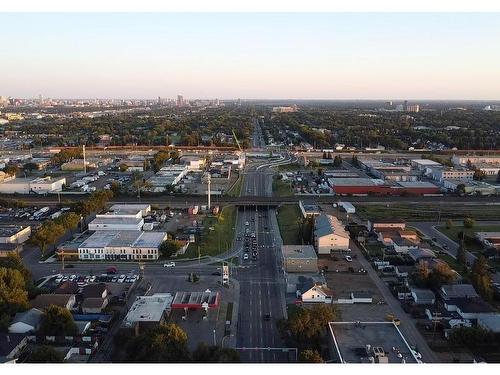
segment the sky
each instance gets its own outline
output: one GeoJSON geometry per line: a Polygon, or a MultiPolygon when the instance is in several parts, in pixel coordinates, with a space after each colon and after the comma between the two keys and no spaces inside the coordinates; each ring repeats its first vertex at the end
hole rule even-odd
{"type": "Polygon", "coordinates": [[[38,97],[67,98],[173,98],[180,93],[186,98],[253,99],[446,99],[500,100],[500,13],[439,14],[425,13],[194,13],[61,13],[48,14],[2,13],[0,17],[0,95],[22,98],[38,97]]]}

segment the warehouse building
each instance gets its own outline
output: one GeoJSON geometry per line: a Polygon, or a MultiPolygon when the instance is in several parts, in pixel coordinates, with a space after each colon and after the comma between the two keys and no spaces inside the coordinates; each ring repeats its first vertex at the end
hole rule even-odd
{"type": "Polygon", "coordinates": [[[167,239],[167,232],[124,231],[97,231],[89,237],[78,246],[78,259],[83,260],[157,260],[159,257],[159,247],[163,241],[167,239]]]}
{"type": "Polygon", "coordinates": [[[66,178],[58,178],[45,177],[41,178],[37,178],[33,179],[25,178],[17,178],[7,181],[0,183],[0,193],[9,194],[27,194],[31,193],[40,194],[44,194],[57,192],[61,192],[66,182],[66,178]]]}
{"type": "Polygon", "coordinates": [[[322,214],[316,217],[314,227],[314,242],[316,250],[318,254],[329,254],[333,251],[340,250],[349,250],[349,235],[345,230],[343,224],[335,217],[330,215],[322,214]]]}
{"type": "Polygon", "coordinates": [[[88,228],[91,231],[132,231],[140,231],[144,225],[144,221],[142,218],[128,217],[120,217],[104,215],[97,215],[97,217],[89,223],[88,228]]]}

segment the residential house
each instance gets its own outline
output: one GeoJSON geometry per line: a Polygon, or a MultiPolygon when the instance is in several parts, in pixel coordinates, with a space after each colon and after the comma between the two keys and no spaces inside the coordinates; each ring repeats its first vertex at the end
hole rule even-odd
{"type": "Polygon", "coordinates": [[[399,218],[382,218],[384,219],[379,219],[371,221],[368,221],[368,228],[370,231],[377,232],[383,230],[405,230],[406,226],[406,222],[399,218]]]}
{"type": "Polygon", "coordinates": [[[70,281],[69,280],[62,282],[58,287],[58,288],[54,290],[54,294],[77,294],[79,289],[78,285],[76,281],[70,281]]]}
{"type": "Polygon", "coordinates": [[[432,305],[436,302],[436,297],[434,293],[429,289],[410,288],[412,298],[417,305],[432,305]]]}
{"type": "Polygon", "coordinates": [[[9,333],[23,334],[37,331],[39,327],[41,318],[43,313],[40,309],[33,308],[24,312],[17,313],[8,329],[9,333]]]}
{"type": "Polygon", "coordinates": [[[305,278],[299,288],[297,294],[300,296],[303,303],[332,303],[333,292],[324,284],[315,282],[310,278],[305,278]]]}
{"type": "Polygon", "coordinates": [[[22,334],[10,333],[0,333],[0,363],[4,363],[15,362],[24,348],[27,344],[28,340],[26,335],[22,334]]]}
{"type": "Polygon", "coordinates": [[[82,311],[84,314],[101,313],[108,303],[108,299],[106,298],[94,297],[90,297],[84,299],[81,305],[82,311]]]}
{"type": "Polygon", "coordinates": [[[419,262],[429,260],[436,258],[435,254],[432,250],[418,247],[419,248],[409,249],[408,254],[415,262],[419,262]]]}
{"type": "Polygon", "coordinates": [[[105,299],[108,295],[108,291],[105,283],[97,283],[93,284],[89,284],[83,287],[82,295],[84,299],[91,298],[98,298],[105,299]]]}
{"type": "Polygon", "coordinates": [[[53,305],[59,306],[70,310],[75,306],[76,299],[74,294],[40,294],[31,302],[31,306],[41,310],[53,305]]]}

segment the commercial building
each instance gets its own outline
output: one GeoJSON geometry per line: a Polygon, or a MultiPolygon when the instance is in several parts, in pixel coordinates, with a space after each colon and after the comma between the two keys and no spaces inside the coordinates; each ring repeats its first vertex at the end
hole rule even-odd
{"type": "Polygon", "coordinates": [[[333,251],[340,250],[349,250],[349,235],[345,230],[343,224],[335,217],[330,215],[322,214],[315,218],[314,229],[314,242],[316,250],[318,254],[329,254],[333,251]]]}
{"type": "Polygon", "coordinates": [[[277,113],[285,113],[296,112],[298,109],[297,105],[292,105],[294,106],[284,106],[274,107],[272,108],[272,112],[277,113]]]}
{"type": "Polygon", "coordinates": [[[21,194],[27,194],[31,193],[40,194],[44,194],[62,191],[63,187],[66,183],[66,178],[58,178],[44,177],[42,178],[37,178],[33,179],[25,178],[18,178],[0,183],[0,193],[8,194],[12,194],[16,193],[21,194]]]}
{"type": "Polygon", "coordinates": [[[494,248],[500,250],[500,232],[475,232],[475,237],[485,246],[489,248],[494,248]]]}
{"type": "Polygon", "coordinates": [[[30,238],[31,234],[31,226],[5,225],[0,225],[0,243],[7,244],[21,244],[25,242],[30,238]]]}
{"type": "Polygon", "coordinates": [[[317,216],[321,214],[321,210],[319,206],[317,204],[313,203],[303,202],[301,199],[299,202],[299,207],[304,218],[313,217],[317,216]]]}
{"type": "Polygon", "coordinates": [[[459,186],[463,185],[463,192],[466,194],[492,195],[500,193],[500,186],[496,186],[482,181],[478,181],[467,179],[448,179],[443,181],[444,188],[450,191],[455,192],[457,191],[459,186]]]}
{"type": "Polygon", "coordinates": [[[455,179],[473,180],[474,171],[466,168],[460,167],[456,168],[446,167],[431,167],[431,177],[435,180],[442,182],[445,180],[455,179]]]}
{"type": "Polygon", "coordinates": [[[125,317],[122,323],[122,327],[135,329],[137,334],[141,330],[145,330],[156,326],[165,321],[165,318],[169,315],[173,299],[172,295],[168,293],[157,293],[150,296],[138,296],[125,317]]]}
{"type": "Polygon", "coordinates": [[[406,339],[396,325],[392,322],[359,322],[332,322],[328,323],[331,354],[335,362],[342,363],[419,363],[415,353],[409,345],[406,339]]]}
{"type": "Polygon", "coordinates": [[[313,246],[309,245],[282,245],[281,250],[283,255],[284,265],[285,272],[292,273],[296,272],[301,273],[318,273],[317,255],[313,246]]]}
{"type": "Polygon", "coordinates": [[[89,237],[78,246],[78,259],[83,260],[157,260],[159,257],[159,247],[163,241],[167,238],[167,232],[119,231],[97,231],[89,237]]]}
{"type": "Polygon", "coordinates": [[[410,162],[412,166],[413,167],[418,170],[424,173],[425,173],[431,168],[442,167],[442,164],[433,160],[427,159],[412,159],[410,162]]]}
{"type": "Polygon", "coordinates": [[[180,163],[186,166],[187,166],[188,170],[200,170],[204,167],[206,162],[205,158],[204,158],[197,156],[182,156],[180,159],[180,163]]]}
{"type": "Polygon", "coordinates": [[[386,230],[404,230],[406,227],[406,222],[399,218],[382,218],[384,219],[379,219],[368,221],[368,230],[376,232],[386,230]]]}
{"type": "Polygon", "coordinates": [[[452,155],[451,161],[454,165],[459,166],[466,166],[469,162],[473,165],[484,163],[485,164],[500,165],[500,155],[486,156],[474,156],[462,155],[464,156],[456,155],[452,155]]]}
{"type": "Polygon", "coordinates": [[[106,215],[118,215],[122,217],[130,216],[133,217],[144,217],[148,215],[151,211],[151,205],[147,204],[115,204],[111,206],[106,215]]]}
{"type": "Polygon", "coordinates": [[[188,167],[185,165],[170,165],[160,169],[154,176],[150,177],[147,181],[150,186],[149,190],[153,192],[164,192],[169,187],[178,184],[181,180],[188,172],[188,167]]]}
{"type": "Polygon", "coordinates": [[[121,217],[104,215],[97,215],[97,217],[89,223],[88,228],[91,231],[140,231],[144,224],[144,219],[142,218],[121,217]]]}

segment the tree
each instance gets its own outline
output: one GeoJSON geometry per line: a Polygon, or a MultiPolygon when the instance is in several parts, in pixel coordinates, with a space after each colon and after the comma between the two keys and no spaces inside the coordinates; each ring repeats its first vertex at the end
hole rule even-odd
{"type": "Polygon", "coordinates": [[[314,350],[306,349],[308,350],[303,350],[300,354],[298,360],[302,363],[324,363],[323,359],[318,351],[314,350]]]}
{"type": "Polygon", "coordinates": [[[474,181],[475,180],[481,181],[482,180],[486,177],[486,173],[483,170],[479,169],[475,169],[473,177],[474,181]]]}
{"type": "Polygon", "coordinates": [[[489,271],[489,266],[486,259],[483,255],[480,255],[473,264],[472,271],[471,275],[472,283],[479,294],[484,298],[488,300],[491,300],[493,296],[493,291],[491,283],[491,279],[489,271]]]}
{"type": "Polygon", "coordinates": [[[126,359],[128,362],[141,363],[181,363],[188,362],[190,358],[187,342],[187,336],[180,326],[172,323],[162,324],[143,333],[129,341],[126,346],[126,359]]]}
{"type": "Polygon", "coordinates": [[[28,162],[23,165],[23,170],[28,172],[29,175],[33,170],[37,170],[38,168],[38,164],[32,162],[28,162]]]}
{"type": "Polygon", "coordinates": [[[0,267],[0,315],[13,315],[17,312],[26,309],[28,306],[28,293],[26,289],[26,283],[22,273],[18,270],[12,268],[0,267]]]}
{"type": "Polygon", "coordinates": [[[333,166],[336,167],[341,167],[342,165],[342,159],[340,155],[336,155],[334,159],[333,166]]]}
{"type": "Polygon", "coordinates": [[[54,245],[57,241],[66,231],[64,227],[60,224],[58,224],[52,220],[48,220],[41,226],[31,238],[31,242],[36,245],[39,246],[42,256],[45,256],[47,245],[54,245]]]}
{"type": "Polygon", "coordinates": [[[119,171],[122,172],[126,172],[128,170],[128,166],[127,165],[122,163],[122,164],[119,165],[119,171]]]}
{"type": "Polygon", "coordinates": [[[200,343],[192,354],[192,361],[196,363],[240,363],[240,358],[239,353],[235,350],[231,348],[223,348],[219,346],[208,345],[204,342],[200,343]]]}
{"type": "Polygon", "coordinates": [[[68,336],[75,335],[78,331],[72,315],[68,309],[56,305],[52,305],[46,308],[41,318],[39,332],[43,335],[47,335],[68,336]]]}
{"type": "Polygon", "coordinates": [[[465,218],[463,222],[464,227],[467,228],[473,228],[474,224],[475,224],[475,220],[471,218],[465,218]]]}
{"type": "Polygon", "coordinates": [[[79,215],[74,212],[68,212],[61,215],[61,216],[54,220],[56,224],[61,225],[62,225],[64,229],[73,233],[73,231],[77,228],[79,223],[80,223],[80,215],[79,215]]]}
{"type": "Polygon", "coordinates": [[[8,164],[8,165],[4,167],[3,172],[10,176],[17,176],[15,175],[19,172],[19,168],[16,165],[12,164],[8,164]]]}
{"type": "Polygon", "coordinates": [[[27,358],[25,362],[28,363],[64,363],[64,355],[52,347],[45,345],[39,347],[32,352],[30,354],[27,358]]]}
{"type": "Polygon", "coordinates": [[[300,348],[309,349],[313,348],[317,350],[320,346],[323,339],[323,334],[328,323],[337,319],[338,314],[336,309],[332,305],[322,304],[318,304],[309,309],[299,308],[295,311],[289,314],[289,317],[286,323],[286,326],[290,333],[293,344],[300,348]]]}
{"type": "Polygon", "coordinates": [[[120,184],[116,181],[112,181],[110,184],[110,189],[113,193],[115,196],[119,194],[121,192],[121,188],[120,184]]]}
{"type": "Polygon", "coordinates": [[[450,219],[449,218],[446,222],[446,227],[447,229],[451,229],[453,226],[453,221],[450,219]]]}
{"type": "Polygon", "coordinates": [[[165,258],[168,258],[175,254],[176,252],[180,250],[182,246],[181,242],[177,241],[178,240],[167,239],[160,244],[159,249],[160,255],[165,258]]]}
{"type": "Polygon", "coordinates": [[[465,193],[465,184],[461,184],[457,185],[457,186],[456,190],[459,195],[464,195],[465,193]]]}

